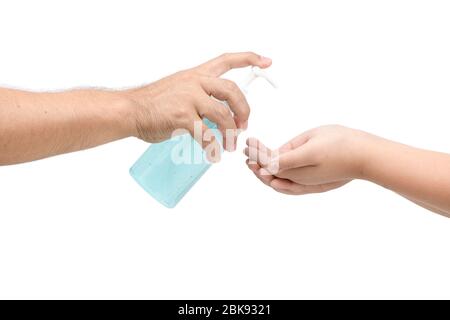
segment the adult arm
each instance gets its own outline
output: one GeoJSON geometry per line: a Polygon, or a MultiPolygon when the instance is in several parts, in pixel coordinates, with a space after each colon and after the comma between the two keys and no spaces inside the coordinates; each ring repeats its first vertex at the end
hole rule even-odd
{"type": "MultiPolygon", "coordinates": [[[[184,129],[194,135],[195,124],[205,117],[217,123],[221,131],[241,129],[246,127],[250,111],[248,104],[243,94],[233,82],[218,77],[231,69],[253,65],[263,68],[270,66],[272,60],[250,52],[225,54],[194,68],[182,71],[143,87],[120,91],[89,89],[81,89],[52,93],[32,92],[0,88],[0,166],[35,160],[55,155],[84,149],[131,136],[135,136],[149,142],[158,142],[169,138],[176,129],[184,129]],[[212,96],[220,100],[226,100],[232,112],[217,101],[212,96]]],[[[213,138],[209,141],[204,141],[203,136],[196,137],[197,141],[205,147],[210,143],[218,143],[213,138]]],[[[234,151],[233,143],[225,144],[227,151],[234,151]]],[[[202,130],[208,129],[203,125],[202,130]]]]}

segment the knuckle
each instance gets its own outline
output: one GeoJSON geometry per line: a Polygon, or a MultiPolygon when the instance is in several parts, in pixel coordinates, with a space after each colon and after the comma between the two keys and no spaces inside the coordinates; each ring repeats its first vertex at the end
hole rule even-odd
{"type": "Polygon", "coordinates": [[[214,108],[215,110],[215,112],[219,119],[221,119],[223,121],[227,119],[230,115],[230,114],[226,109],[226,108],[221,106],[219,107],[214,108]]]}
{"type": "Polygon", "coordinates": [[[177,81],[184,83],[193,81],[195,82],[199,81],[199,76],[197,72],[193,69],[188,69],[190,70],[186,70],[180,71],[173,75],[177,81]]]}
{"type": "Polygon", "coordinates": [[[240,116],[246,118],[244,119],[248,119],[250,114],[250,109],[248,105],[247,101],[243,95],[237,99],[236,104],[241,107],[240,108],[239,113],[240,111],[240,116]]]}
{"type": "Polygon", "coordinates": [[[220,64],[229,69],[231,68],[230,61],[232,58],[232,54],[230,53],[223,53],[218,59],[219,64],[220,64]]]}
{"type": "Polygon", "coordinates": [[[183,108],[183,106],[184,104],[189,105],[193,104],[196,102],[197,98],[197,94],[191,89],[193,88],[185,87],[187,88],[183,88],[183,89],[179,94],[180,101],[186,102],[184,103],[177,102],[178,108],[182,109],[186,109],[185,107],[183,108]]]}
{"type": "Polygon", "coordinates": [[[254,52],[252,51],[247,51],[246,53],[245,51],[245,56],[246,54],[247,58],[251,59],[251,58],[259,56],[254,52]]]}
{"type": "Polygon", "coordinates": [[[233,94],[237,94],[241,92],[240,91],[238,87],[233,81],[229,80],[225,80],[223,84],[223,85],[225,89],[226,90],[233,94]]]}
{"type": "Polygon", "coordinates": [[[250,114],[251,112],[249,108],[246,108],[243,110],[243,114],[244,120],[248,120],[250,118],[250,114]]]}
{"type": "Polygon", "coordinates": [[[184,70],[179,72],[174,75],[175,76],[177,80],[185,82],[191,80],[193,77],[193,72],[192,72],[189,70],[184,70]]]}
{"type": "Polygon", "coordinates": [[[198,78],[197,74],[191,72],[187,72],[189,73],[184,74],[183,78],[186,82],[191,83],[197,83],[199,80],[199,76],[198,78]]]}
{"type": "Polygon", "coordinates": [[[175,119],[179,119],[180,121],[184,121],[190,118],[191,114],[191,112],[186,108],[181,106],[177,106],[179,107],[174,108],[174,117],[175,119]]]}

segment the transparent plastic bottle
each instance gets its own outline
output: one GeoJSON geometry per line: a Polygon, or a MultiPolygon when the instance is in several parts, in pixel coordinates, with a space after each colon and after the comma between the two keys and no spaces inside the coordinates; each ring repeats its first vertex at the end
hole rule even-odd
{"type": "MultiPolygon", "coordinates": [[[[152,144],[135,163],[130,169],[130,174],[143,189],[159,202],[169,208],[175,207],[182,198],[212,165],[206,158],[205,152],[199,144],[188,134],[177,136],[163,142],[152,144]],[[181,159],[190,159],[190,161],[182,161],[181,159]],[[182,153],[188,151],[188,155],[182,153]]],[[[252,81],[258,77],[263,77],[275,87],[274,82],[259,67],[253,67],[250,74],[245,83],[241,88],[245,93],[252,81]]],[[[212,130],[218,141],[223,140],[216,124],[205,118],[203,120],[208,127],[212,130]]],[[[228,107],[225,102],[223,107],[228,107]]]]}

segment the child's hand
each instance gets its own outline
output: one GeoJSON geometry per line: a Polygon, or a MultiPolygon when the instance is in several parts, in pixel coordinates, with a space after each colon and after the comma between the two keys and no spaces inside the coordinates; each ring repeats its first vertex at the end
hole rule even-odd
{"type": "Polygon", "coordinates": [[[370,181],[394,191],[421,206],[437,213],[450,217],[450,155],[436,152],[418,149],[378,137],[365,132],[334,125],[317,128],[306,132],[298,136],[279,148],[272,151],[268,149],[256,139],[248,139],[245,153],[249,158],[247,162],[248,166],[261,181],[279,192],[295,195],[328,191],[340,187],[354,179],[362,179],[370,181]]]}
{"type": "Polygon", "coordinates": [[[340,126],[332,125],[317,128],[306,132],[296,137],[278,149],[272,151],[268,149],[258,140],[251,138],[247,140],[247,147],[244,153],[250,158],[246,161],[249,167],[261,181],[280,192],[290,194],[302,194],[328,191],[340,187],[356,178],[360,178],[363,170],[365,142],[369,139],[369,134],[340,126]]]}

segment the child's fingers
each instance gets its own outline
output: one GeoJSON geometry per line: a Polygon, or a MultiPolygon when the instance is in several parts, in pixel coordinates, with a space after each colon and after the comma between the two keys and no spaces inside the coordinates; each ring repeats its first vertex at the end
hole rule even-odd
{"type": "Polygon", "coordinates": [[[284,179],[288,179],[294,181],[295,183],[309,185],[317,183],[317,177],[320,176],[320,170],[315,166],[304,166],[286,170],[280,170],[274,173],[276,177],[284,179]]]}
{"type": "Polygon", "coordinates": [[[247,158],[246,162],[249,168],[255,175],[260,181],[269,186],[270,186],[270,183],[275,177],[271,175],[264,175],[260,174],[261,167],[256,163],[251,163],[247,158]]]}
{"type": "Polygon", "coordinates": [[[290,140],[279,148],[276,150],[281,154],[290,151],[303,145],[308,142],[311,137],[311,131],[307,131],[290,140]]]}
{"type": "Polygon", "coordinates": [[[275,190],[278,192],[287,194],[292,195],[300,195],[308,193],[308,186],[298,184],[286,179],[276,178],[271,181],[270,186],[275,190]]]}
{"type": "Polygon", "coordinates": [[[306,185],[298,184],[286,179],[282,179],[276,178],[271,181],[270,186],[277,191],[288,194],[297,195],[301,195],[313,193],[321,193],[329,191],[340,187],[344,185],[350,181],[341,181],[328,183],[324,184],[314,185],[306,185]]]}
{"type": "Polygon", "coordinates": [[[244,148],[244,153],[248,158],[250,161],[250,163],[254,163],[258,164],[263,167],[267,165],[270,161],[271,160],[270,151],[262,148],[258,148],[251,146],[244,148]]]}

